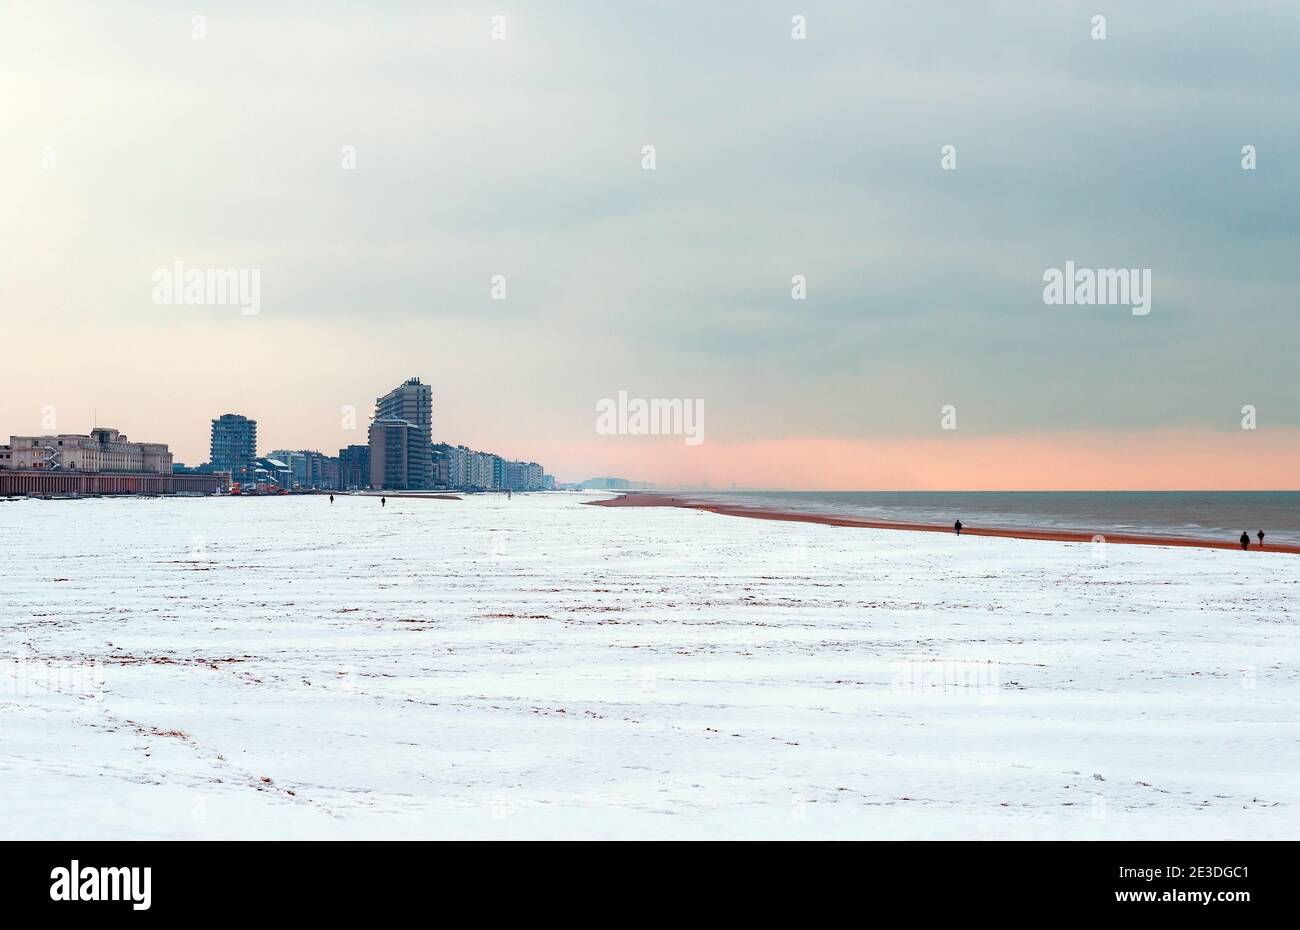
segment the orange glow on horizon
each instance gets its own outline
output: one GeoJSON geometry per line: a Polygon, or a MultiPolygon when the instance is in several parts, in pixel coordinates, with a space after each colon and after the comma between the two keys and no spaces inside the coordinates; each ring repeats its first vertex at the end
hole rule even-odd
{"type": "Polygon", "coordinates": [[[613,436],[582,443],[536,443],[538,458],[559,476],[584,473],[651,481],[663,487],[697,487],[707,481],[712,488],[738,487],[804,490],[1276,490],[1300,487],[1300,430],[1217,432],[1201,430],[1155,430],[1117,433],[1102,432],[1001,436],[966,436],[952,434],[931,438],[860,440],[804,438],[742,442],[710,442],[689,448],[674,436],[649,439],[613,436]]]}

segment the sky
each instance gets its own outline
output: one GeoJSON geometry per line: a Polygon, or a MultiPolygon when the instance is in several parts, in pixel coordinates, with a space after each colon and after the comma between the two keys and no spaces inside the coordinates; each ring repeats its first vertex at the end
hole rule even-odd
{"type": "Polygon", "coordinates": [[[0,437],[114,426],[136,440],[167,442],[185,464],[206,461],[210,419],[231,411],[257,419],[261,451],[363,443],[374,399],[410,376],[433,385],[435,439],[540,462],[563,482],[610,474],[671,485],[864,489],[1297,488],[1300,471],[1300,119],[1300,6],[1286,2],[1012,3],[325,3],[306,4],[0,3],[0,437]],[[1044,272],[1074,266],[1150,270],[1150,313],[1136,316],[1127,305],[1045,304],[1044,272]],[[620,394],[703,404],[703,441],[597,432],[597,404],[620,394]],[[154,273],[182,266],[257,272],[260,307],[159,303],[154,273]]]}

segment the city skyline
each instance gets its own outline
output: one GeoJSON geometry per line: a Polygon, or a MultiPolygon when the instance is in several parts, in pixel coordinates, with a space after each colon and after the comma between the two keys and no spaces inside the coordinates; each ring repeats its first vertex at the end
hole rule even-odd
{"type": "MultiPolygon", "coordinates": [[[[620,450],[596,439],[585,446],[539,439],[528,444],[531,451],[499,454],[514,461],[543,461],[559,483],[571,484],[610,474],[667,487],[740,487],[773,489],[834,490],[1294,490],[1296,457],[1286,430],[1251,437],[1258,460],[1242,463],[1236,436],[1167,430],[1127,434],[1081,433],[1046,442],[1035,436],[950,438],[859,442],[810,437],[799,443],[761,441],[703,448],[715,456],[702,464],[678,468],[675,454],[681,443],[670,437],[620,437],[620,450]],[[1203,482],[1182,484],[1168,480],[1198,443],[1204,459],[1203,482]],[[951,487],[935,476],[952,454],[959,457],[967,484],[951,487]],[[854,484],[863,458],[871,458],[880,485],[854,484]],[[747,462],[751,482],[735,481],[732,460],[747,462]],[[1090,483],[1073,484],[1063,479],[1082,466],[1090,476],[1090,483]],[[577,467],[549,464],[578,450],[577,467]]],[[[258,456],[276,449],[315,451],[334,456],[350,445],[367,446],[368,414],[353,434],[359,441],[341,444],[274,442],[270,437],[287,435],[283,429],[263,432],[263,420],[249,415],[258,424],[258,456]]],[[[212,418],[207,418],[203,442],[177,442],[162,436],[177,464],[192,468],[211,460],[208,454],[182,455],[180,448],[210,448],[212,418]]],[[[455,446],[506,448],[525,445],[506,440],[481,442],[443,437],[435,430],[433,440],[455,446]]],[[[80,429],[60,427],[28,430],[0,427],[0,436],[84,434],[80,429]]],[[[119,432],[129,435],[153,433],[146,420],[115,417],[111,421],[141,424],[119,432]]],[[[248,416],[232,410],[221,415],[248,416]]]]}
{"type": "MultiPolygon", "coordinates": [[[[376,399],[367,430],[367,443],[342,446],[336,455],[316,449],[280,447],[264,452],[257,419],[230,411],[210,420],[209,456],[205,462],[178,463],[167,443],[132,443],[120,430],[96,426],[87,435],[57,430],[53,410],[45,410],[42,435],[11,435],[9,444],[0,444],[0,472],[6,485],[35,493],[82,493],[107,488],[113,493],[165,488],[176,491],[213,493],[219,489],[235,494],[284,493],[295,490],[462,491],[527,491],[556,490],[559,483],[535,460],[521,461],[444,442],[434,443],[431,437],[433,399],[430,387],[415,375],[376,399]],[[174,474],[182,477],[175,481],[157,480],[174,474]]],[[[344,420],[355,426],[358,412],[348,408],[344,420]]]]}
{"type": "Polygon", "coordinates": [[[838,8],[810,11],[806,39],[791,37],[791,11],[763,3],[746,14],[670,4],[639,12],[632,30],[618,11],[516,6],[502,39],[470,6],[367,11],[329,2],[270,20],[254,4],[230,4],[195,26],[188,11],[69,4],[11,13],[0,49],[23,88],[5,119],[14,143],[0,152],[18,222],[0,229],[10,354],[0,418],[13,432],[35,432],[46,408],[81,430],[93,414],[130,434],[171,436],[180,461],[200,462],[208,416],[240,410],[262,422],[268,448],[342,448],[365,435],[341,426],[343,407],[367,410],[375,386],[421,370],[441,402],[434,436],[543,460],[562,478],[614,473],[660,482],[820,488],[1294,488],[1300,441],[1295,191],[1300,175],[1289,117],[1297,87],[1288,41],[1298,26],[1295,10],[1263,3],[1249,16],[1209,5],[1186,17],[1153,6],[1111,11],[1105,40],[1091,35],[1093,10],[1075,3],[991,9],[955,7],[922,29],[903,10],[838,8]],[[623,390],[640,397],[703,398],[709,433],[700,445],[595,432],[596,403],[623,390]],[[1043,286],[1054,272],[1141,270],[1141,315],[1065,288],[1057,301],[1043,286]],[[206,274],[193,301],[179,280],[159,299],[155,275],[206,274]],[[217,269],[233,270],[227,303],[208,304],[217,269]],[[1036,39],[990,66],[989,53],[1022,34],[1036,39]],[[437,37],[435,56],[413,37],[437,37]]]}

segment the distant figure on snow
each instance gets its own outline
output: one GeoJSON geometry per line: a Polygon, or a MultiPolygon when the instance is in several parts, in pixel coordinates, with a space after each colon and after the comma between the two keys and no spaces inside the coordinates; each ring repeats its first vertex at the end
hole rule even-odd
{"type": "Polygon", "coordinates": [[[960,520],[956,520],[954,524],[954,528],[956,535],[960,536],[962,528],[962,524],[960,520]]]}
{"type": "Polygon", "coordinates": [[[1262,549],[1264,545],[1265,536],[1265,532],[1261,529],[1257,534],[1259,542],[1259,547],[1262,549]]]}
{"type": "Polygon", "coordinates": [[[331,493],[329,496],[329,500],[331,504],[334,503],[334,495],[331,493]]]}
{"type": "Polygon", "coordinates": [[[1249,534],[1244,530],[1240,537],[1240,541],[1243,551],[1248,549],[1250,541],[1249,534]]]}
{"type": "Polygon", "coordinates": [[[386,497],[381,497],[381,507],[386,507],[386,497]]]}

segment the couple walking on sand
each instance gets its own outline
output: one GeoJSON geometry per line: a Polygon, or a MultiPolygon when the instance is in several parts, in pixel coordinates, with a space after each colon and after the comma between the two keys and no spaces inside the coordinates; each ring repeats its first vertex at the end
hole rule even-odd
{"type": "MultiPolygon", "coordinates": [[[[1240,537],[1241,546],[1244,551],[1249,549],[1250,539],[1249,533],[1244,530],[1240,537]]],[[[1262,551],[1264,545],[1265,535],[1264,531],[1260,529],[1257,534],[1259,547],[1262,551]]],[[[958,519],[954,524],[954,530],[956,535],[960,536],[962,529],[962,522],[958,519]]]]}

